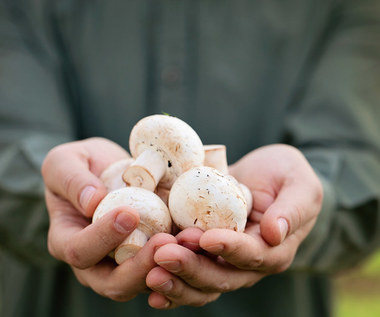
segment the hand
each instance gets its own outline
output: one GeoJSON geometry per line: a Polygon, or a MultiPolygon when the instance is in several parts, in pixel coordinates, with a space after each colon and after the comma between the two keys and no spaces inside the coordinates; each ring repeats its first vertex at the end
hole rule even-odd
{"type": "Polygon", "coordinates": [[[137,212],[127,206],[115,209],[91,225],[91,218],[96,207],[102,198],[107,194],[106,189],[98,177],[105,168],[114,161],[128,157],[128,153],[114,143],[104,139],[95,138],[82,141],[69,143],[57,147],[49,152],[42,166],[42,173],[46,187],[46,199],[50,220],[50,224],[48,236],[48,245],[49,251],[54,257],[67,263],[71,266],[78,280],[84,285],[90,287],[96,292],[106,297],[119,301],[127,301],[142,292],[146,291],[145,279],[148,272],[156,265],[153,259],[154,251],[160,246],[166,243],[175,243],[176,239],[172,236],[167,234],[159,234],[152,238],[140,251],[137,255],[118,266],[106,256],[127,237],[136,227],[139,221],[139,216],[137,212]]]}
{"type": "Polygon", "coordinates": [[[221,293],[235,290],[244,287],[250,287],[266,276],[284,271],[290,266],[300,244],[312,229],[322,205],[322,187],[318,178],[302,154],[294,148],[286,145],[272,145],[253,151],[231,166],[230,173],[250,188],[253,196],[253,207],[244,234],[224,229],[214,229],[203,232],[194,228],[188,228],[177,235],[178,244],[167,244],[158,249],[153,258],[159,266],[151,270],[147,277],[147,285],[155,291],[149,296],[149,304],[155,308],[171,308],[183,305],[201,306],[218,298],[221,293]]]}

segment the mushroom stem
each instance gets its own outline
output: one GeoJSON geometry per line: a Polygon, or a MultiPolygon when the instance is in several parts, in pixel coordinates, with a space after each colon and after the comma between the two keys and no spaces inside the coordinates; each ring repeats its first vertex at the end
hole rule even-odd
{"type": "Polygon", "coordinates": [[[124,159],[122,159],[113,163],[106,168],[102,173],[100,176],[100,178],[107,189],[108,192],[110,192],[117,189],[125,187],[126,185],[122,178],[123,172],[131,165],[134,160],[130,157],[124,159]]]}
{"type": "Polygon", "coordinates": [[[162,155],[157,152],[157,150],[149,149],[145,149],[136,159],[126,170],[123,175],[123,180],[128,186],[141,187],[151,191],[154,191],[166,171],[166,167],[168,163],[163,159],[162,155]]]}
{"type": "Polygon", "coordinates": [[[250,190],[247,186],[243,184],[238,182],[233,176],[229,175],[227,157],[226,150],[226,146],[221,144],[215,144],[211,145],[204,145],[205,156],[204,165],[210,167],[217,169],[218,171],[231,178],[241,191],[246,201],[247,205],[247,217],[251,212],[253,201],[252,194],[250,190]]]}
{"type": "Polygon", "coordinates": [[[129,258],[133,257],[146,243],[148,241],[148,237],[145,232],[137,228],[116,248],[115,253],[115,261],[119,264],[123,263],[123,262],[129,258]]]}
{"type": "Polygon", "coordinates": [[[212,167],[216,169],[220,172],[224,174],[228,174],[228,167],[226,150],[226,146],[221,144],[215,144],[211,145],[204,145],[205,157],[204,162],[204,166],[212,167]]]}

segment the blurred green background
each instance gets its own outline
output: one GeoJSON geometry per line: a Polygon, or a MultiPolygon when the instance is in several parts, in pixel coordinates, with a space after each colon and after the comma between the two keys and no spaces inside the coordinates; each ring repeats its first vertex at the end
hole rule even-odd
{"type": "Polygon", "coordinates": [[[334,279],[335,289],[335,312],[334,317],[380,317],[380,250],[367,260],[360,266],[349,272],[344,273],[334,279]]]}

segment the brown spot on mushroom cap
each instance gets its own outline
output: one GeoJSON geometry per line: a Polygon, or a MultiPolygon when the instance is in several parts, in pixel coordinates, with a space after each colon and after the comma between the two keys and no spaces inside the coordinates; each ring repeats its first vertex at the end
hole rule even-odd
{"type": "Polygon", "coordinates": [[[246,223],[246,205],[245,200],[241,197],[239,188],[227,178],[224,178],[222,174],[214,169],[207,167],[198,167],[190,170],[179,177],[172,187],[169,198],[169,208],[174,222],[183,229],[195,225],[204,230],[212,228],[228,228],[234,230],[243,231],[246,223]],[[216,180],[221,178],[221,182],[216,180]]]}
{"type": "Polygon", "coordinates": [[[95,221],[111,210],[121,206],[128,206],[134,208],[140,215],[139,229],[147,234],[149,237],[158,232],[170,232],[172,223],[169,211],[164,202],[154,193],[146,189],[135,187],[127,187],[113,191],[108,194],[100,203],[94,212],[93,221],[95,221]]]}
{"type": "Polygon", "coordinates": [[[170,188],[176,178],[184,172],[193,167],[202,165],[204,160],[204,154],[203,145],[197,133],[185,122],[175,117],[171,117],[163,115],[153,115],[141,119],[134,127],[131,132],[129,144],[132,156],[136,159],[147,147],[152,147],[159,150],[164,160],[168,162],[166,172],[159,183],[163,187],[170,188]]]}

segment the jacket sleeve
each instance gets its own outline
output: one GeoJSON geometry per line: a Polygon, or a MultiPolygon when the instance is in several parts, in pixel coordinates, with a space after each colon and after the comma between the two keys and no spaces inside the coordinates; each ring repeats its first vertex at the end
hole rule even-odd
{"type": "Polygon", "coordinates": [[[322,180],[324,188],[324,202],[322,211],[312,232],[301,245],[292,266],[293,270],[308,270],[322,272],[335,272],[355,265],[380,246],[380,40],[380,6],[378,1],[368,0],[359,1],[340,1],[332,15],[329,27],[307,65],[300,81],[302,85],[295,99],[295,105],[287,119],[287,131],[293,144],[301,149],[322,180]]]}
{"type": "Polygon", "coordinates": [[[44,202],[44,187],[40,172],[41,163],[47,153],[53,146],[73,139],[73,126],[60,76],[58,59],[54,52],[54,46],[50,42],[48,33],[44,28],[40,5],[41,1],[35,1],[29,5],[24,1],[2,1],[0,5],[0,248],[4,251],[33,263],[50,263],[52,259],[47,252],[46,241],[48,225],[48,217],[44,202]]]}

